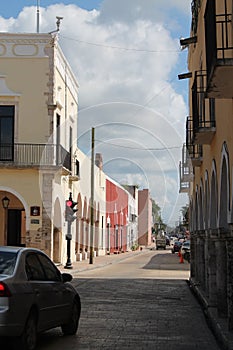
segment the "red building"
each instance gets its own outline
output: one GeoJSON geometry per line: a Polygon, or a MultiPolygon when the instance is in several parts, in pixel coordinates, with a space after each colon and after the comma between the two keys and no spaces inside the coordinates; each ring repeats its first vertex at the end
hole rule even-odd
{"type": "Polygon", "coordinates": [[[106,243],[107,251],[110,253],[117,253],[126,251],[127,247],[127,243],[128,211],[128,192],[122,187],[111,179],[107,178],[106,181],[106,227],[107,225],[106,243]]]}

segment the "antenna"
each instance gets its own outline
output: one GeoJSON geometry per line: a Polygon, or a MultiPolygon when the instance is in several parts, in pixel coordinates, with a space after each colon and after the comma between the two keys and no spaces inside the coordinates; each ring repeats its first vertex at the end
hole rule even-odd
{"type": "Polygon", "coordinates": [[[56,33],[58,33],[60,29],[60,25],[61,21],[63,18],[64,17],[56,16],[57,21],[56,22],[57,29],[53,31],[49,32],[49,34],[56,33]]]}
{"type": "Polygon", "coordinates": [[[59,31],[60,27],[60,23],[63,18],[64,17],[56,16],[57,22],[56,23],[57,27],[57,31],[59,31]]]}
{"type": "Polygon", "coordinates": [[[39,27],[40,13],[40,0],[37,0],[37,33],[39,33],[39,27]]]}

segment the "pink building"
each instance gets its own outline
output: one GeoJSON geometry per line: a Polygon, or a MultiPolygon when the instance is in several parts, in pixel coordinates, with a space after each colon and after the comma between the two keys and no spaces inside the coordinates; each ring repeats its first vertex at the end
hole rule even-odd
{"type": "Polygon", "coordinates": [[[138,216],[139,214],[138,221],[138,239],[139,245],[144,245],[146,246],[151,244],[151,236],[152,230],[151,232],[152,222],[152,202],[149,191],[148,189],[138,190],[138,216]]]}
{"type": "Polygon", "coordinates": [[[110,253],[116,253],[126,251],[127,247],[127,236],[128,214],[128,192],[117,183],[110,179],[106,179],[106,218],[107,234],[106,241],[107,251],[110,253]]]}

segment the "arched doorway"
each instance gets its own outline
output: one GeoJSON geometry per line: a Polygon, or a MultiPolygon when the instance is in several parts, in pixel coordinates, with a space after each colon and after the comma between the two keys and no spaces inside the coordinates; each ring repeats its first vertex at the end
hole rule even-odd
{"type": "Polygon", "coordinates": [[[17,196],[10,192],[6,191],[0,191],[1,200],[0,219],[0,244],[3,245],[18,246],[22,246],[26,245],[26,217],[25,210],[24,206],[21,201],[17,196]]]}

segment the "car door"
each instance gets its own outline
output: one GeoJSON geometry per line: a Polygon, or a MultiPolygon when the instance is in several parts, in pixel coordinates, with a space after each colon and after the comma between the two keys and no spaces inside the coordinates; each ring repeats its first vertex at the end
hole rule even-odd
{"type": "MultiPolygon", "coordinates": [[[[57,311],[57,306],[60,302],[59,289],[56,288],[56,284],[51,278],[49,279],[45,272],[45,270],[42,265],[40,259],[41,254],[36,252],[27,254],[25,261],[26,267],[25,265],[28,280],[34,292],[34,301],[37,306],[39,311],[38,326],[39,331],[45,330],[53,327],[57,325],[58,319],[57,311]]],[[[58,276],[55,277],[58,279],[58,276]]]]}
{"type": "Polygon", "coordinates": [[[56,298],[56,305],[54,301],[55,300],[51,300],[51,305],[53,302],[53,319],[60,325],[68,319],[71,313],[73,304],[72,302],[74,297],[74,292],[72,288],[69,284],[62,281],[62,277],[60,272],[53,263],[47,256],[43,255],[39,255],[39,259],[45,273],[47,281],[50,285],[51,290],[53,290],[53,296],[50,297],[56,298]]]}

